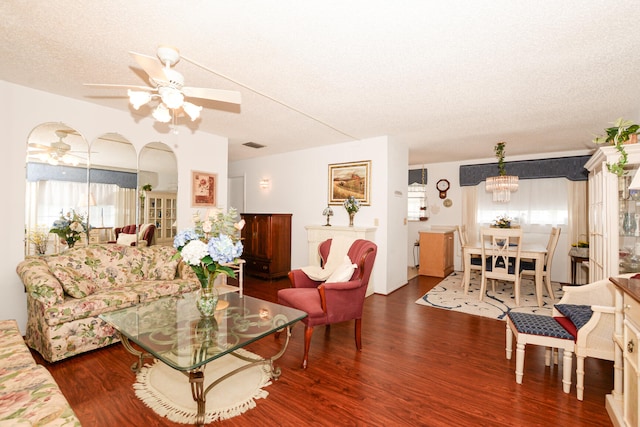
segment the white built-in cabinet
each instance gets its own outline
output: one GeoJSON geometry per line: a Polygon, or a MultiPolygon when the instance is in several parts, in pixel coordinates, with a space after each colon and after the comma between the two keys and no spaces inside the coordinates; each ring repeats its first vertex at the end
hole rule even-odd
{"type": "Polygon", "coordinates": [[[585,167],[589,172],[588,195],[589,199],[589,282],[592,282],[625,273],[640,271],[640,191],[629,191],[628,187],[640,165],[640,144],[625,144],[628,155],[628,164],[625,168],[625,175],[620,177],[608,171],[607,163],[617,163],[620,153],[612,146],[600,147],[586,164],[585,167]]]}
{"type": "Polygon", "coordinates": [[[141,198],[141,223],[150,223],[156,225],[155,236],[156,244],[161,245],[172,245],[176,234],[177,202],[177,194],[173,192],[163,192],[147,191],[144,198],[141,198]]]}

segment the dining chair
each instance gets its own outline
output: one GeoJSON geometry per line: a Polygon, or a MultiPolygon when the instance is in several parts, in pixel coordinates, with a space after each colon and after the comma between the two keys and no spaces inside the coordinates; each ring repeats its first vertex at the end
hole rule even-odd
{"type": "MultiPolygon", "coordinates": [[[[468,234],[467,232],[466,225],[458,225],[457,228],[459,238],[461,246],[461,250],[464,251],[464,247],[469,244],[468,234]]],[[[470,262],[470,270],[482,271],[482,257],[479,255],[471,255],[470,262]]],[[[464,261],[463,263],[463,269],[464,267],[464,261]]]]}
{"type": "MultiPolygon", "coordinates": [[[[554,253],[558,242],[561,229],[557,227],[552,227],[547,247],[547,251],[544,260],[544,272],[543,279],[545,283],[548,295],[555,301],[555,298],[551,283],[551,270],[554,253]]],[[[535,276],[536,261],[524,259],[521,262],[521,275],[535,276]]]]}
{"type": "Polygon", "coordinates": [[[486,290],[486,283],[488,279],[502,281],[513,282],[516,307],[520,305],[520,258],[522,238],[522,229],[490,228],[481,228],[481,248],[482,258],[485,262],[482,270],[480,295],[479,300],[483,300],[486,290]]]}

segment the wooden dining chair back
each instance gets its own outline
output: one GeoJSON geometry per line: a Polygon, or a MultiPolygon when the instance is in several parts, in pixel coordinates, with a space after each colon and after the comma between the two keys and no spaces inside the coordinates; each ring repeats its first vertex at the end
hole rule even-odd
{"type": "MultiPolygon", "coordinates": [[[[461,245],[461,250],[464,251],[464,247],[468,245],[469,241],[466,225],[458,225],[457,228],[459,238],[461,245]]],[[[482,265],[482,257],[479,255],[471,255],[470,262],[470,270],[482,271],[482,265]]],[[[464,267],[464,261],[463,263],[463,269],[464,267]]]]}
{"type": "Polygon", "coordinates": [[[486,283],[488,279],[509,282],[513,282],[516,307],[520,305],[520,257],[522,242],[522,229],[490,228],[481,228],[481,245],[482,259],[485,260],[482,271],[480,295],[478,299],[482,300],[486,291],[486,283]]]}
{"type": "MultiPolygon", "coordinates": [[[[551,283],[551,273],[553,257],[557,246],[561,230],[559,227],[552,227],[547,247],[547,251],[545,256],[543,280],[547,290],[548,295],[555,301],[555,297],[551,283]]],[[[535,276],[536,260],[521,260],[521,275],[535,276]]]]}

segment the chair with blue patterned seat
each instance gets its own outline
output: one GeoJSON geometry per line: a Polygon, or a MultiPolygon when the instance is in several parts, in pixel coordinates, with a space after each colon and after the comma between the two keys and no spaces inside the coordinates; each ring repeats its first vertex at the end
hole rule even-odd
{"type": "Polygon", "coordinates": [[[540,345],[545,347],[545,366],[551,366],[551,351],[555,348],[563,349],[563,369],[562,380],[564,393],[570,393],[572,369],[572,356],[575,344],[573,335],[568,331],[553,317],[535,314],[510,311],[507,316],[506,329],[506,358],[511,360],[514,334],[516,338],[516,382],[521,385],[524,373],[525,349],[526,344],[540,345]]]}

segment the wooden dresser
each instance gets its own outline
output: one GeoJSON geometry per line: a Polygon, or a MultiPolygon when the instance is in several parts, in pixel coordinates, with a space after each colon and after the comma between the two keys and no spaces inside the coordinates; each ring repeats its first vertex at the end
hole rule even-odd
{"type": "Polygon", "coordinates": [[[246,262],[244,269],[247,274],[269,279],[287,276],[291,268],[291,222],[292,214],[258,213],[244,213],[240,216],[245,220],[246,224],[242,231],[244,249],[242,257],[246,262]]]}
{"type": "Polygon", "coordinates": [[[420,237],[419,241],[420,251],[420,257],[418,273],[422,275],[438,277],[446,277],[454,271],[454,229],[445,228],[441,229],[434,229],[427,231],[420,231],[420,237]]]}

